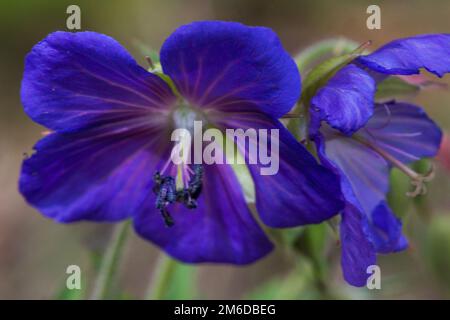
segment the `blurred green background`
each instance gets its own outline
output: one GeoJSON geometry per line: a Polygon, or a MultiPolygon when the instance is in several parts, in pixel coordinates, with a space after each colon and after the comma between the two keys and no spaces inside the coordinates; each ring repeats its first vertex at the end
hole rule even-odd
{"type": "MultiPolygon", "coordinates": [[[[81,266],[83,281],[87,287],[92,286],[96,262],[111,233],[112,226],[83,223],[68,225],[60,225],[42,217],[38,212],[26,204],[17,190],[17,181],[23,154],[30,151],[44,129],[33,123],[22,111],[19,94],[24,57],[31,47],[54,30],[66,30],[66,7],[71,4],[80,5],[82,14],[82,30],[92,30],[110,35],[127,47],[141,64],[145,61],[136,44],[143,43],[158,50],[166,37],[178,26],[195,20],[216,19],[240,21],[247,24],[269,26],[277,32],[286,48],[293,54],[315,42],[329,37],[344,36],[361,43],[371,39],[375,48],[391,39],[423,33],[450,32],[450,2],[443,0],[351,1],[249,0],[205,1],[195,0],[59,1],[42,0],[16,1],[0,0],[0,281],[0,299],[49,299],[58,297],[58,291],[64,286],[67,266],[74,264],[81,266]],[[381,5],[382,30],[368,30],[366,26],[366,7],[371,4],[381,5]]],[[[327,297],[380,299],[385,298],[450,298],[450,173],[437,164],[437,178],[431,183],[427,197],[414,202],[400,193],[394,196],[401,206],[399,214],[404,215],[406,232],[412,245],[406,252],[379,258],[382,274],[382,290],[372,290],[351,288],[343,282],[339,262],[339,248],[326,228],[327,244],[317,253],[328,260],[327,297]]],[[[194,297],[205,298],[307,298],[324,297],[311,287],[308,278],[313,269],[300,263],[293,268],[293,263],[280,249],[263,260],[246,267],[203,265],[195,269],[188,267],[179,269],[179,280],[167,297],[172,298],[194,297]]],[[[143,297],[159,252],[155,247],[132,234],[128,243],[117,286],[123,298],[143,297]]],[[[450,128],[450,90],[422,92],[416,99],[443,128],[450,128]]],[[[450,84],[449,75],[441,81],[450,84]]]]}

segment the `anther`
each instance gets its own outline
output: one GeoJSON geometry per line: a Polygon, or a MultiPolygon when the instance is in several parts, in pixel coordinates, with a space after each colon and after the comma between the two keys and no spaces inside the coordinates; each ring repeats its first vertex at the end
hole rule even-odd
{"type": "Polygon", "coordinates": [[[153,189],[152,189],[155,194],[158,194],[160,190],[162,181],[161,175],[159,171],[158,171],[154,174],[153,178],[154,184],[153,189]]]}
{"type": "Polygon", "coordinates": [[[174,221],[167,209],[168,205],[178,202],[184,204],[189,209],[193,209],[197,208],[197,203],[196,199],[200,196],[202,189],[203,169],[201,165],[193,165],[192,175],[188,183],[187,187],[177,190],[175,179],[171,176],[163,176],[158,170],[153,177],[154,185],[152,190],[156,196],[155,206],[160,212],[165,222],[166,226],[170,227],[174,225],[174,221]]]}
{"type": "Polygon", "coordinates": [[[189,209],[194,209],[197,207],[197,203],[195,199],[193,199],[189,191],[185,188],[181,189],[183,190],[178,190],[177,193],[177,202],[183,203],[189,209]]]}
{"type": "Polygon", "coordinates": [[[156,198],[155,205],[157,209],[159,209],[162,216],[166,225],[166,226],[170,227],[174,225],[174,221],[168,211],[166,207],[170,204],[176,202],[176,192],[175,181],[173,177],[167,176],[161,176],[160,172],[155,172],[153,179],[155,184],[152,191],[156,194],[156,198]]]}
{"type": "Polygon", "coordinates": [[[202,190],[202,189],[203,167],[201,165],[197,164],[195,164],[193,170],[194,168],[194,174],[190,181],[189,182],[188,191],[191,197],[191,198],[196,199],[198,198],[202,190]]]}
{"type": "Polygon", "coordinates": [[[165,207],[161,209],[160,210],[161,214],[164,220],[165,225],[168,227],[172,227],[174,225],[174,221],[172,217],[169,213],[165,207]]]}

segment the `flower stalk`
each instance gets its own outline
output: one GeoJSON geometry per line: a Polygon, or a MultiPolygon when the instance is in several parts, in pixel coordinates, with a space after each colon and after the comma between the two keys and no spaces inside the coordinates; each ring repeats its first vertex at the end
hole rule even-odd
{"type": "Polygon", "coordinates": [[[163,253],[161,253],[156,264],[155,268],[150,280],[150,285],[146,295],[147,299],[152,300],[160,300],[165,298],[172,278],[175,270],[176,264],[176,260],[172,259],[163,253]]]}
{"type": "Polygon", "coordinates": [[[101,263],[99,272],[91,296],[91,300],[105,299],[109,297],[119,263],[120,263],[128,234],[130,222],[128,221],[117,225],[115,228],[111,238],[110,243],[103,256],[101,263]]]}

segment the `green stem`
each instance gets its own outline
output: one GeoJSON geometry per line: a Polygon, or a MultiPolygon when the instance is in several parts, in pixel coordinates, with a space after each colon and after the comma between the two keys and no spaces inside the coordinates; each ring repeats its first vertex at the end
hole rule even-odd
{"type": "Polygon", "coordinates": [[[176,265],[176,261],[172,259],[163,253],[161,253],[160,257],[159,257],[151,279],[149,288],[147,291],[147,298],[151,300],[160,300],[166,298],[169,285],[173,275],[176,265]]]}
{"type": "Polygon", "coordinates": [[[91,297],[92,300],[104,299],[107,298],[113,283],[114,278],[116,274],[117,268],[121,258],[125,244],[130,223],[129,221],[116,225],[108,247],[102,258],[100,267],[91,297]]]}

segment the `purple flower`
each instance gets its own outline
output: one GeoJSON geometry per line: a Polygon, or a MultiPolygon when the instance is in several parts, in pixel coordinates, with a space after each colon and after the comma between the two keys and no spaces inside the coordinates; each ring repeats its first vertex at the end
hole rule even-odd
{"type": "Polygon", "coordinates": [[[410,195],[416,195],[425,191],[425,184],[431,177],[427,175],[420,175],[406,165],[425,157],[433,157],[437,153],[441,139],[441,130],[426,114],[422,108],[408,103],[392,101],[375,103],[376,84],[390,75],[403,75],[418,74],[422,67],[440,77],[445,73],[450,72],[450,35],[426,35],[392,41],[369,55],[359,57],[352,63],[339,70],[311,100],[310,114],[311,118],[310,135],[315,143],[322,163],[336,172],[341,178],[341,187],[346,203],[342,216],[340,228],[342,251],[341,262],[345,280],[354,286],[365,286],[368,275],[366,271],[368,266],[376,263],[376,253],[388,253],[402,250],[407,247],[407,242],[401,231],[402,224],[391,211],[386,202],[386,194],[389,189],[389,170],[395,166],[409,176],[414,187],[410,195]]]}
{"type": "MultiPolygon", "coordinates": [[[[132,218],[138,234],[159,246],[172,256],[186,262],[225,262],[239,264],[249,263],[265,255],[272,249],[272,245],[250,212],[240,185],[230,165],[175,166],[169,159],[174,146],[169,136],[175,128],[191,129],[194,119],[201,119],[208,126],[223,130],[227,128],[254,128],[279,129],[279,173],[271,176],[259,175],[260,164],[249,164],[248,168],[254,180],[257,209],[262,222],[271,227],[287,227],[324,221],[341,209],[338,179],[330,170],[318,165],[314,158],[290,135],[277,119],[290,110],[300,95],[300,78],[295,64],[282,47],[277,37],[270,29],[227,22],[196,22],[179,28],[165,41],[160,53],[162,70],[171,80],[176,90],[160,77],[143,69],[118,42],[107,36],[92,32],[69,33],[56,31],[36,45],[26,59],[21,95],[25,111],[33,120],[54,132],[35,144],[35,153],[24,161],[20,181],[20,190],[28,202],[48,217],[59,222],[86,220],[111,222],[132,218]]],[[[246,147],[238,146],[244,152],[246,147]]]]}

